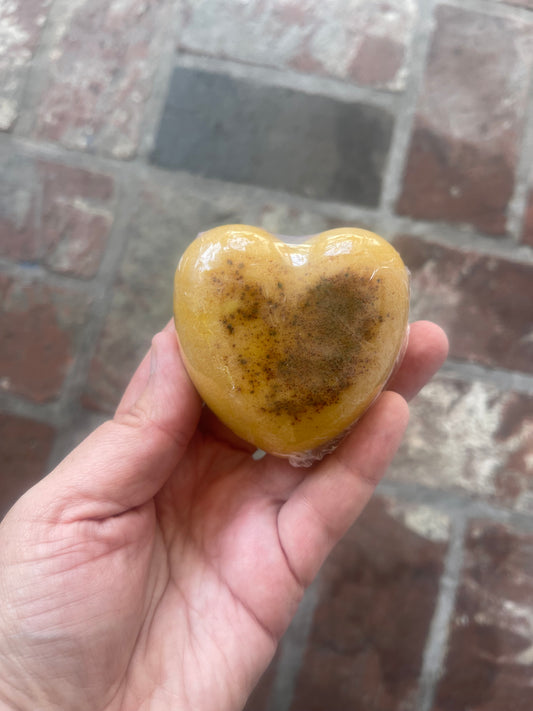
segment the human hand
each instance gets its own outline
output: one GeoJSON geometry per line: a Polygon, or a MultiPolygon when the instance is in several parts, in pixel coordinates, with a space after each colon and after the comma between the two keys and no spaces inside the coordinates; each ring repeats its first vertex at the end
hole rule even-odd
{"type": "Polygon", "coordinates": [[[251,456],[253,449],[230,433],[201,403],[182,365],[177,341],[171,325],[154,338],[152,347],[129,384],[113,420],[100,426],[49,475],[20,498],[0,526],[0,708],[21,711],[117,711],[156,710],[235,711],[241,707],[268,663],[304,592],[330,550],[360,514],[398,447],[409,417],[406,402],[428,381],[447,356],[447,338],[433,323],[413,323],[405,359],[387,388],[335,452],[310,469],[298,469],[270,455],[256,462],[251,456]]]}

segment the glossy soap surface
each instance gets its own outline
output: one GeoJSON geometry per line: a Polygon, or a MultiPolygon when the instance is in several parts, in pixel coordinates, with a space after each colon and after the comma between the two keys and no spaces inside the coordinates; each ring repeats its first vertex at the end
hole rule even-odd
{"type": "Polygon", "coordinates": [[[293,457],[295,462],[315,459],[361,415],[384,386],[399,357],[406,335],[409,306],[409,276],[398,253],[389,243],[371,232],[345,227],[317,235],[304,242],[287,243],[258,228],[245,225],[226,225],[201,234],[186,250],[176,271],[174,299],[175,321],[186,369],[205,402],[236,434],[269,453],[293,457]]]}

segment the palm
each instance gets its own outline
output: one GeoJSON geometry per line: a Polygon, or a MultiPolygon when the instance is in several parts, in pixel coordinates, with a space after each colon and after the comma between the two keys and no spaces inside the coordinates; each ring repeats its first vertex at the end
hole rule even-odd
{"type": "MultiPolygon", "coordinates": [[[[252,462],[248,454],[215,441],[212,437],[198,434],[188,456],[155,499],[154,518],[154,553],[145,571],[156,565],[159,585],[150,591],[144,605],[151,611],[145,621],[133,655],[128,678],[153,679],[147,670],[157,670],[167,678],[164,692],[157,690],[169,702],[181,698],[182,707],[198,708],[205,695],[213,699],[213,709],[239,708],[274,652],[277,641],[286,627],[303,591],[291,570],[281,545],[277,524],[278,513],[291,488],[304,475],[288,468],[284,478],[278,477],[280,464],[275,461],[252,462]],[[232,684],[223,683],[221,672],[230,669],[232,684]],[[176,675],[176,660],[187,660],[180,672],[176,675]]],[[[140,681],[127,692],[144,699],[151,692],[140,681]]]]}
{"type": "Polygon", "coordinates": [[[274,461],[253,462],[248,453],[219,442],[210,435],[197,433],[188,451],[157,496],[114,518],[76,522],[76,550],[72,554],[72,524],[43,524],[32,528],[32,547],[45,542],[39,551],[38,574],[24,596],[14,590],[23,618],[41,618],[44,599],[47,603],[42,630],[32,629],[32,635],[55,629],[45,666],[26,667],[26,674],[50,680],[50,698],[59,700],[62,708],[131,709],[157,702],[156,708],[211,708],[200,701],[207,696],[216,710],[242,706],[261,669],[266,666],[302,592],[288,566],[278,537],[277,514],[290,485],[303,475],[287,467],[288,478],[278,477],[279,462],[274,461]],[[55,688],[53,680],[64,678],[66,667],[70,684],[55,688]],[[226,670],[231,669],[232,683],[223,682],[226,670]],[[68,601],[61,593],[68,588],[68,601]]]}
{"type": "MultiPolygon", "coordinates": [[[[212,419],[203,417],[197,427],[201,404],[184,374],[175,378],[181,366],[174,342],[164,333],[158,378],[148,381],[148,362],[143,362],[125,394],[114,423],[103,426],[22,499],[3,522],[0,531],[0,567],[4,605],[0,607],[0,677],[23,680],[6,691],[7,707],[123,711],[173,708],[227,711],[239,709],[267,664],[303,593],[330,549],[362,509],[398,445],[405,423],[405,402],[395,393],[386,393],[335,453],[310,470],[300,470],[272,457],[253,462],[249,449],[212,419]]],[[[439,365],[445,353],[445,340],[429,355],[427,340],[415,339],[394,382],[400,392],[412,395],[439,365]]]]}

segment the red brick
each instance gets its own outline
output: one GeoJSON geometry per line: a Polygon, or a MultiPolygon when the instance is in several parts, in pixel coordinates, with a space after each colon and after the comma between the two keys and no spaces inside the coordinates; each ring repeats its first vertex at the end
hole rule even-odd
{"type": "Polygon", "coordinates": [[[150,94],[155,70],[156,53],[160,46],[157,30],[160,12],[164,11],[167,4],[160,0],[125,0],[111,4],[106,0],[73,0],[60,36],[48,56],[48,80],[38,111],[35,134],[40,137],[59,142],[69,147],[90,151],[98,151],[124,159],[134,156],[139,145],[144,106],[150,94]]]}
{"type": "Polygon", "coordinates": [[[109,207],[113,194],[113,180],[108,176],[81,169],[40,161],[38,167],[42,185],[41,241],[46,251],[43,262],[53,271],[87,277],[95,276],[103,255],[113,220],[113,214],[109,207]]]}
{"type": "Polygon", "coordinates": [[[399,213],[417,218],[469,224],[489,234],[500,235],[505,234],[507,210],[514,186],[514,172],[517,164],[519,147],[518,141],[523,125],[533,58],[533,23],[523,18],[499,17],[442,5],[436,9],[436,25],[431,45],[425,79],[416,111],[414,129],[407,161],[402,192],[397,207],[399,213]]]}
{"type": "Polygon", "coordinates": [[[36,402],[45,402],[55,399],[59,396],[63,382],[73,362],[78,334],[86,316],[88,304],[87,297],[69,289],[49,286],[37,281],[25,280],[0,274],[0,383],[4,390],[21,395],[36,402]]]}
{"type": "Polygon", "coordinates": [[[533,513],[533,396],[500,390],[494,386],[477,382],[469,383],[438,377],[418,395],[411,407],[412,413],[406,437],[389,475],[391,479],[406,481],[440,490],[453,490],[529,513],[533,513]]]}
{"type": "Polygon", "coordinates": [[[295,689],[291,711],[380,711],[413,710],[425,643],[434,611],[448,538],[448,522],[444,516],[426,507],[402,506],[395,502],[375,499],[359,521],[337,547],[324,566],[320,578],[320,598],[315,611],[307,649],[295,689]]]}
{"type": "Polygon", "coordinates": [[[241,220],[245,209],[242,204],[236,210],[231,196],[227,194],[220,200],[177,191],[171,183],[166,185],[162,182],[142,189],[137,201],[137,206],[124,229],[128,237],[128,242],[113,290],[111,304],[92,362],[83,401],[86,407],[105,412],[113,412],[129,379],[148,348],[154,333],[165,325],[172,315],[173,277],[181,254],[187,245],[199,232],[212,226],[241,220]]]}
{"type": "Polygon", "coordinates": [[[0,219],[0,255],[11,259],[42,264],[52,271],[82,277],[91,277],[95,275],[103,256],[113,219],[113,179],[106,175],[47,161],[37,160],[13,153],[7,153],[0,157],[2,171],[0,177],[0,202],[2,209],[0,219]]]}
{"type": "Polygon", "coordinates": [[[437,692],[433,711],[456,711],[461,708],[476,711],[529,711],[533,706],[532,666],[533,634],[533,621],[531,607],[533,596],[533,537],[488,521],[476,521],[470,527],[467,538],[464,564],[452,623],[444,673],[437,692]]]}
{"type": "Polygon", "coordinates": [[[394,242],[412,273],[412,300],[413,318],[428,318],[437,321],[446,331],[450,340],[450,353],[453,357],[492,366],[533,373],[533,342],[531,338],[531,305],[533,301],[533,265],[448,247],[419,240],[409,236],[401,236],[394,242]]]}
{"type": "Polygon", "coordinates": [[[12,0],[8,2],[0,3],[0,24],[2,41],[0,43],[0,130],[11,130],[19,114],[19,103],[30,64],[41,35],[42,29],[46,21],[51,0],[12,0]]]}
{"type": "Polygon", "coordinates": [[[45,424],[12,415],[0,413],[0,517],[2,517],[17,499],[46,473],[45,469],[52,445],[55,433],[53,428],[45,424]]]}
{"type": "Polygon", "coordinates": [[[336,77],[369,86],[400,90],[405,85],[406,53],[415,20],[415,3],[384,3],[379,0],[331,0],[325,4],[322,0],[253,0],[244,6],[235,0],[190,0],[185,3],[183,23],[179,39],[179,50],[220,57],[248,63],[301,71],[307,73],[336,77]]]}

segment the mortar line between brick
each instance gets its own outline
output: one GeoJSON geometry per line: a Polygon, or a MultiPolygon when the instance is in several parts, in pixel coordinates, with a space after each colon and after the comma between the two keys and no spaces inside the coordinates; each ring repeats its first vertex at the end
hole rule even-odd
{"type": "Polygon", "coordinates": [[[61,414],[59,411],[59,401],[43,403],[38,403],[28,400],[21,396],[1,390],[0,393],[0,413],[7,414],[47,424],[56,429],[62,426],[61,414]]]}
{"type": "Polygon", "coordinates": [[[455,602],[464,555],[464,541],[466,532],[467,518],[463,516],[456,516],[452,523],[449,549],[445,561],[436,606],[425,647],[417,700],[415,706],[418,711],[431,711],[445,658],[449,634],[449,628],[453,613],[455,602]]]}
{"type": "Polygon", "coordinates": [[[518,245],[511,239],[489,237],[464,226],[415,220],[390,214],[384,219],[384,210],[348,204],[313,200],[297,195],[253,185],[233,184],[179,171],[169,171],[147,164],[144,160],[124,161],[107,156],[71,150],[59,145],[26,137],[0,133],[0,149],[20,151],[32,158],[42,158],[109,174],[118,180],[133,180],[140,175],[146,179],[162,179],[174,184],[176,188],[201,192],[205,195],[216,194],[227,189],[229,185],[248,202],[259,206],[273,200],[304,211],[313,211],[323,216],[342,220],[347,224],[372,224],[386,239],[402,233],[415,236],[423,240],[440,242],[453,248],[464,250],[471,249],[478,252],[525,263],[533,263],[533,248],[527,245],[518,245]]]}
{"type": "Polygon", "coordinates": [[[514,239],[516,243],[520,243],[525,222],[530,187],[531,169],[533,158],[533,84],[530,83],[521,139],[518,143],[517,149],[519,153],[515,173],[515,183],[514,192],[509,205],[507,225],[509,233],[514,239]]]}
{"type": "Polygon", "coordinates": [[[267,711],[289,711],[292,702],[293,694],[298,675],[303,662],[305,651],[307,647],[309,635],[311,630],[314,612],[319,599],[319,577],[308,588],[293,620],[282,642],[281,653],[277,663],[275,677],[267,706],[267,711]]]}
{"type": "Polygon", "coordinates": [[[83,410],[80,399],[87,381],[90,365],[109,309],[113,291],[113,286],[127,241],[128,234],[125,228],[136,203],[136,184],[124,178],[116,180],[118,193],[116,214],[118,218],[114,222],[99,272],[98,280],[94,282],[94,301],[89,310],[88,318],[82,329],[79,337],[72,367],[63,384],[57,408],[57,418],[61,426],[61,431],[56,438],[48,461],[49,467],[57,464],[58,454],[64,450],[63,440],[69,438],[70,428],[66,425],[75,423],[83,410]]]}
{"type": "Polygon", "coordinates": [[[156,33],[160,39],[159,46],[159,52],[156,69],[151,84],[151,91],[143,111],[141,123],[139,146],[133,159],[133,164],[146,163],[153,148],[160,118],[167,98],[167,93],[175,61],[176,38],[179,32],[182,6],[181,0],[171,0],[166,13],[162,12],[159,19],[160,27],[157,28],[156,33]]]}
{"type": "Polygon", "coordinates": [[[285,88],[298,92],[327,97],[341,101],[370,104],[374,106],[378,106],[395,112],[402,93],[396,91],[362,86],[337,78],[304,73],[284,68],[282,69],[225,59],[218,58],[185,52],[178,52],[175,56],[174,67],[203,71],[228,76],[234,79],[260,84],[265,86],[285,88]]]}
{"type": "MultiPolygon", "coordinates": [[[[450,225],[438,222],[419,221],[390,214],[383,220],[383,210],[354,205],[313,200],[300,196],[251,185],[235,184],[231,187],[251,204],[262,205],[266,202],[274,200],[301,210],[314,211],[323,216],[342,220],[347,224],[374,224],[377,231],[387,238],[403,233],[410,234],[423,240],[440,242],[453,248],[464,250],[471,249],[478,252],[525,263],[533,263],[533,249],[527,245],[517,245],[512,239],[495,239],[476,232],[466,227],[450,225]]],[[[140,175],[146,179],[162,179],[174,184],[176,188],[215,195],[228,188],[229,183],[182,172],[161,170],[140,160],[126,162],[109,157],[70,150],[62,146],[19,136],[0,134],[0,148],[15,151],[21,151],[31,157],[47,159],[96,171],[106,172],[118,180],[129,181],[140,175]]]]}
{"type": "Polygon", "coordinates": [[[463,251],[474,251],[484,254],[493,255],[514,261],[533,263],[533,250],[532,246],[516,244],[514,240],[503,237],[491,237],[470,228],[466,225],[440,222],[431,222],[396,216],[391,216],[383,230],[383,235],[408,234],[425,241],[435,241],[463,251]]]}
{"type": "MultiPolygon", "coordinates": [[[[418,482],[410,482],[386,479],[379,484],[378,493],[409,505],[421,506],[432,509],[448,516],[465,516],[469,519],[490,519],[506,525],[510,525],[528,532],[533,531],[533,518],[529,510],[508,508],[503,504],[498,504],[483,498],[479,492],[470,492],[459,487],[441,488],[434,488],[418,482]]],[[[395,469],[393,463],[391,469],[395,469]]]]}
{"type": "Polygon", "coordinates": [[[439,0],[439,4],[446,5],[462,10],[481,13],[481,14],[499,17],[509,18],[513,17],[528,21],[533,20],[533,15],[531,9],[509,4],[504,0],[439,0]]]}
{"type": "Polygon", "coordinates": [[[90,296],[94,288],[95,279],[85,279],[65,273],[51,272],[44,266],[33,262],[21,263],[0,256],[0,272],[7,274],[14,278],[31,281],[33,278],[48,285],[61,288],[66,286],[70,289],[86,295],[90,296]]]}
{"type": "Polygon", "coordinates": [[[503,391],[512,391],[528,395],[533,395],[533,374],[522,373],[516,371],[485,367],[477,364],[462,362],[450,358],[444,365],[440,372],[442,377],[457,379],[468,382],[479,381],[494,385],[503,391]]]}
{"type": "Polygon", "coordinates": [[[413,128],[415,119],[417,102],[424,78],[427,57],[433,29],[433,15],[436,0],[424,0],[419,4],[420,12],[409,49],[410,57],[408,64],[410,68],[410,72],[405,90],[402,97],[396,119],[389,155],[388,165],[385,171],[381,199],[381,218],[386,226],[395,213],[395,204],[400,192],[413,128]]]}

